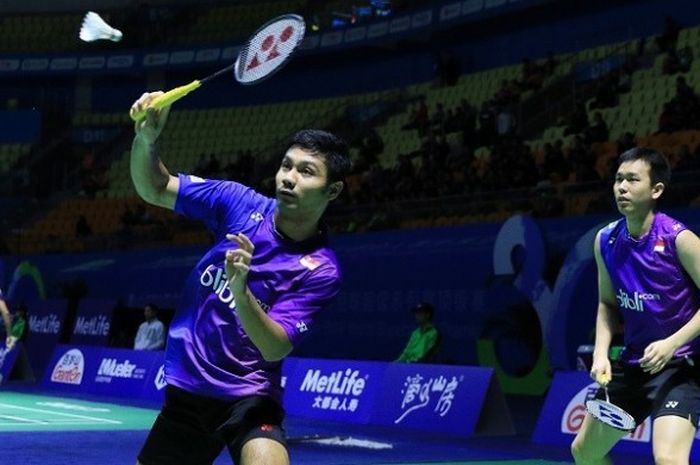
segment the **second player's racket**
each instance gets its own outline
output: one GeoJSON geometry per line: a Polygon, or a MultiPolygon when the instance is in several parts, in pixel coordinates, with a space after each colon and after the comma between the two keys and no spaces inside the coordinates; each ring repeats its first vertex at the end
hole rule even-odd
{"type": "MultiPolygon", "coordinates": [[[[303,40],[305,32],[305,24],[303,18],[297,15],[287,14],[276,18],[270,21],[257,30],[243,47],[234,63],[202,79],[193,81],[186,85],[175,88],[153,99],[147,108],[160,109],[175,102],[212,79],[232,71],[236,80],[241,84],[248,85],[257,83],[271,76],[285,65],[303,40]]],[[[147,109],[129,112],[133,121],[139,121],[145,118],[147,109]]]]}
{"type": "Polygon", "coordinates": [[[609,398],[607,384],[608,380],[604,379],[599,381],[604,390],[606,399],[605,400],[597,399],[588,400],[586,403],[586,411],[598,420],[607,425],[616,429],[627,432],[633,431],[636,427],[636,422],[632,416],[623,409],[611,403],[609,398]]]}

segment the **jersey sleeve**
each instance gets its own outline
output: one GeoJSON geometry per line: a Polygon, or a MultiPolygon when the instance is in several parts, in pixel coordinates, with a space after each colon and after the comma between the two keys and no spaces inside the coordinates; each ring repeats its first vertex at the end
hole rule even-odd
{"type": "Polygon", "coordinates": [[[230,231],[231,227],[245,221],[250,211],[260,203],[267,199],[247,186],[231,181],[213,180],[203,179],[195,176],[179,174],[180,185],[175,206],[175,211],[190,219],[202,221],[207,225],[208,229],[218,237],[230,231]]]}
{"type": "Polygon", "coordinates": [[[272,307],[268,314],[271,319],[282,326],[293,346],[297,345],[309,331],[313,328],[318,312],[331,303],[340,290],[340,278],[336,272],[311,274],[296,291],[285,293],[272,307]]]}

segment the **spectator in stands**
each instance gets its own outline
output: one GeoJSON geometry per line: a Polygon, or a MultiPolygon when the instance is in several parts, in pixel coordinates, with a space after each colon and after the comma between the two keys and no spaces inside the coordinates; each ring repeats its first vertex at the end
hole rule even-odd
{"type": "MultiPolygon", "coordinates": [[[[625,132],[616,142],[617,147],[616,150],[618,156],[630,149],[636,147],[635,136],[630,132],[625,132]]],[[[615,170],[617,169],[616,163],[614,166],[615,170]]]]}
{"type": "Polygon", "coordinates": [[[675,47],[677,40],[681,27],[670,15],[665,18],[665,28],[664,32],[661,36],[657,37],[656,42],[658,46],[660,51],[665,52],[675,47]]]}
{"type": "Polygon", "coordinates": [[[600,112],[596,112],[594,115],[594,120],[593,124],[587,129],[586,134],[586,141],[588,144],[599,143],[608,141],[609,137],[609,130],[607,125],[603,119],[600,112]]]}
{"type": "Polygon", "coordinates": [[[7,348],[12,348],[15,342],[11,339],[12,331],[12,318],[3,294],[2,289],[0,289],[0,315],[2,318],[4,324],[5,332],[6,337],[5,342],[7,348]]]}
{"type": "Polygon", "coordinates": [[[569,178],[571,168],[568,161],[561,150],[557,150],[548,142],[544,147],[544,161],[543,165],[545,172],[554,183],[565,181],[569,178]]]}
{"type": "Polygon", "coordinates": [[[543,69],[539,65],[528,58],[522,60],[522,76],[521,85],[524,90],[536,90],[541,87],[544,79],[543,69]]]}
{"type": "Polygon", "coordinates": [[[587,130],[589,124],[588,117],[584,103],[578,103],[575,107],[574,111],[571,115],[569,123],[564,132],[565,136],[577,134],[581,134],[587,130]]]}
{"type": "Polygon", "coordinates": [[[547,58],[544,67],[545,72],[548,77],[553,76],[559,64],[559,62],[554,55],[552,51],[547,52],[547,58]]]}
{"type": "Polygon", "coordinates": [[[75,228],[75,238],[82,238],[87,237],[92,235],[92,229],[89,224],[85,216],[84,215],[80,215],[76,223],[75,228]]]}
{"type": "Polygon", "coordinates": [[[193,174],[201,177],[205,177],[208,175],[207,170],[208,166],[208,162],[204,153],[201,153],[199,158],[193,170],[193,174]]]}
{"type": "Polygon", "coordinates": [[[688,145],[683,144],[678,155],[678,160],[677,164],[674,168],[674,172],[700,172],[700,145],[699,143],[695,150],[691,155],[688,145]]]}
{"type": "Polygon", "coordinates": [[[604,108],[608,108],[616,105],[618,101],[617,91],[619,84],[619,74],[614,72],[610,72],[601,77],[597,82],[597,86],[595,98],[590,105],[590,109],[604,108]]]}
{"type": "Polygon", "coordinates": [[[438,352],[440,343],[440,333],[433,323],[434,313],[434,308],[430,303],[422,302],[412,309],[418,327],[412,333],[405,348],[396,361],[398,362],[417,363],[429,363],[434,361],[438,352]]]}
{"type": "Polygon", "coordinates": [[[444,130],[444,126],[446,118],[446,115],[444,107],[442,103],[438,102],[434,113],[431,119],[431,125],[437,130],[444,130]]]}
{"type": "Polygon", "coordinates": [[[671,75],[679,72],[680,68],[680,63],[678,55],[676,49],[671,48],[668,52],[664,58],[662,69],[663,73],[671,75]]]}
{"type": "Polygon", "coordinates": [[[675,106],[672,102],[664,103],[664,106],[659,118],[658,124],[659,128],[657,133],[668,133],[676,131],[679,127],[678,122],[676,117],[676,113],[674,110],[675,106]]]}
{"type": "Polygon", "coordinates": [[[412,114],[410,122],[402,127],[403,130],[407,130],[416,129],[420,135],[423,135],[427,129],[429,122],[428,108],[426,104],[425,97],[421,97],[412,114]]]}
{"type": "Polygon", "coordinates": [[[694,57],[692,49],[688,45],[678,50],[678,71],[682,73],[686,73],[690,71],[692,63],[694,57]]]}
{"type": "Polygon", "coordinates": [[[214,153],[210,153],[209,160],[206,166],[206,170],[207,176],[218,177],[221,175],[220,171],[221,167],[219,161],[214,153]]]}
{"type": "Polygon", "coordinates": [[[26,304],[22,303],[18,307],[13,319],[10,335],[12,342],[8,347],[14,346],[17,341],[25,343],[29,328],[28,323],[28,313],[26,304]]]}
{"type": "Polygon", "coordinates": [[[150,303],[144,306],[144,315],[145,321],[139,327],[134,342],[134,350],[162,350],[165,346],[165,338],[166,336],[164,324],[157,318],[158,314],[158,306],[152,303],[150,303]]]}
{"type": "Polygon", "coordinates": [[[684,76],[678,76],[676,79],[676,100],[698,99],[693,89],[688,85],[686,80],[684,76]]]}
{"type": "Polygon", "coordinates": [[[499,137],[507,137],[511,135],[514,131],[516,124],[515,117],[513,113],[511,105],[502,106],[499,111],[496,120],[496,132],[499,137]]]}
{"type": "Polygon", "coordinates": [[[434,71],[435,78],[438,84],[442,86],[453,86],[457,83],[461,71],[459,63],[452,53],[445,51],[441,51],[436,59],[434,71]]]}
{"type": "Polygon", "coordinates": [[[496,136],[496,107],[492,101],[485,101],[482,106],[479,116],[479,133],[477,145],[483,145],[488,146],[494,143],[496,136]]]}
{"type": "Polygon", "coordinates": [[[125,204],[123,213],[120,217],[120,221],[121,225],[125,228],[133,225],[137,222],[135,214],[133,210],[131,209],[129,203],[125,204]]]}

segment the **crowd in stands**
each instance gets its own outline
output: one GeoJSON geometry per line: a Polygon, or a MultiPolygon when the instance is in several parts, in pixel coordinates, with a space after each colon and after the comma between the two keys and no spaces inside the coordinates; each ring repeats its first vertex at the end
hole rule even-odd
{"type": "MultiPolygon", "coordinates": [[[[621,65],[598,77],[591,85],[590,99],[575,101],[568,115],[555,123],[566,128],[562,137],[535,147],[528,144],[522,133],[521,102],[530,95],[547,91],[547,84],[561,64],[552,54],[540,61],[523,59],[520,78],[503,80],[494,95],[477,107],[468,101],[428,103],[426,98],[407,101],[403,110],[410,116],[402,130],[418,134],[421,144],[412,150],[398,154],[392,167],[387,165],[383,154],[385,145],[378,131],[371,127],[350,140],[356,154],[353,171],[348,180],[348,188],[339,203],[344,207],[374,205],[382,221],[376,221],[376,215],[357,229],[371,229],[396,225],[387,219],[387,205],[410,201],[438,201],[443,198],[476,197],[493,192],[518,190],[529,193],[524,201],[513,203],[537,216],[554,216],[563,214],[563,203],[557,188],[563,185],[581,184],[598,185],[607,194],[607,186],[614,173],[614,159],[601,169],[594,147],[610,142],[610,127],[600,110],[618,106],[622,96],[630,92],[635,73],[644,65],[645,43],[641,41],[637,49],[626,53],[621,65]]],[[[658,134],[691,129],[700,129],[700,99],[683,75],[692,65],[693,51],[689,46],[677,47],[678,26],[669,18],[665,33],[655,39],[656,52],[652,58],[663,56],[663,73],[677,75],[675,94],[664,106],[658,122],[658,134]]],[[[223,164],[216,153],[202,154],[192,172],[200,177],[230,179],[248,184],[267,194],[273,194],[272,170],[262,170],[251,150],[238,151],[235,162],[223,164]]],[[[128,245],[139,227],[156,225],[164,231],[156,237],[167,238],[173,228],[149,216],[145,209],[132,210],[127,204],[121,217],[119,234],[124,245],[128,245]]],[[[90,197],[109,187],[105,167],[95,162],[94,152],[86,152],[79,169],[83,195],[90,197]]],[[[459,63],[450,53],[440,53],[435,60],[435,86],[454,86],[460,74],[459,63]]],[[[700,148],[683,144],[675,151],[668,154],[677,172],[700,170],[700,148]]],[[[636,145],[635,134],[623,133],[615,143],[618,154],[636,145]]],[[[75,225],[75,237],[88,238],[92,234],[89,223],[82,216],[75,225]]],[[[602,200],[590,204],[586,212],[603,211],[610,208],[610,204],[602,200]]]]}

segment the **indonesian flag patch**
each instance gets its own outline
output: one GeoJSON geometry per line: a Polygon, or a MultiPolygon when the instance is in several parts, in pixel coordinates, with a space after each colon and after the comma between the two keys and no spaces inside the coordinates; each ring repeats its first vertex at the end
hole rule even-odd
{"type": "Polygon", "coordinates": [[[321,262],[310,255],[306,255],[300,259],[300,263],[305,267],[312,271],[319,267],[321,264],[321,262]]]}
{"type": "Polygon", "coordinates": [[[663,253],[665,250],[665,245],[663,239],[659,238],[658,238],[655,243],[654,248],[654,252],[661,253],[663,253]]]}

